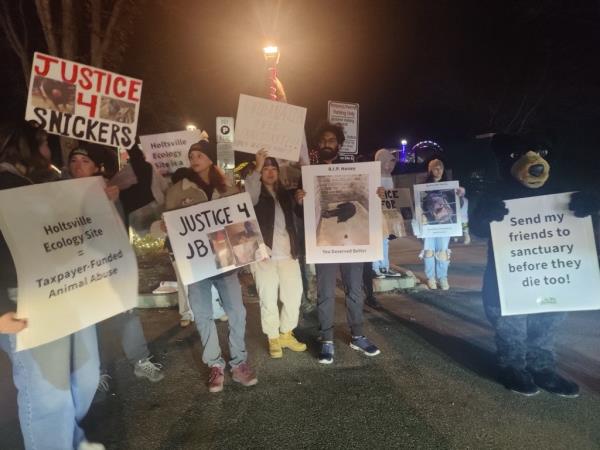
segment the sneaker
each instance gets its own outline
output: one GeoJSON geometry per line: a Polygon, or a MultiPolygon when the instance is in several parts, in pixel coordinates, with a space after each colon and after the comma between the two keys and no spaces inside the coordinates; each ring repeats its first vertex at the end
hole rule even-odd
{"type": "Polygon", "coordinates": [[[431,278],[427,280],[427,284],[428,288],[433,290],[437,289],[437,283],[435,279],[431,278]]]}
{"type": "Polygon", "coordinates": [[[245,386],[252,386],[257,384],[258,382],[257,378],[253,370],[246,361],[231,369],[233,381],[237,382],[245,386]]]}
{"type": "Polygon", "coordinates": [[[292,331],[280,334],[279,341],[281,348],[287,348],[295,352],[301,352],[306,351],[307,347],[304,343],[298,341],[293,334],[292,331]]]}
{"type": "Polygon", "coordinates": [[[161,381],[165,376],[160,372],[163,366],[160,364],[155,363],[151,361],[152,356],[144,359],[139,361],[135,364],[134,373],[136,377],[141,378],[145,378],[153,383],[161,381]]]}
{"type": "Polygon", "coordinates": [[[320,351],[318,357],[318,362],[322,364],[329,364],[333,363],[334,357],[334,343],[331,341],[322,341],[320,351]]]}
{"type": "Polygon", "coordinates": [[[579,396],[579,387],[576,383],[561,376],[553,370],[546,370],[544,371],[536,372],[532,371],[533,382],[540,388],[550,393],[569,398],[575,398],[579,396]]]}
{"type": "Polygon", "coordinates": [[[282,346],[279,338],[269,338],[268,342],[269,344],[269,353],[272,359],[273,358],[282,358],[283,355],[282,346]]]}
{"type": "Polygon", "coordinates": [[[225,314],[218,318],[219,321],[224,322],[228,322],[228,316],[225,314]]]}
{"type": "Polygon", "coordinates": [[[441,278],[439,281],[439,285],[442,290],[449,290],[450,287],[447,278],[441,278]]]}
{"type": "Polygon", "coordinates": [[[506,388],[516,393],[526,396],[532,396],[538,394],[539,390],[533,380],[532,376],[526,371],[522,369],[518,369],[511,367],[501,368],[499,379],[506,388]]]}
{"type": "Polygon", "coordinates": [[[210,368],[210,372],[208,380],[208,388],[209,392],[214,393],[220,392],[223,390],[224,380],[224,368],[219,366],[214,366],[210,368]]]}
{"type": "Polygon", "coordinates": [[[113,378],[108,374],[103,372],[100,376],[99,382],[97,388],[98,391],[104,393],[109,393],[110,389],[110,380],[113,378]]]}
{"type": "Polygon", "coordinates": [[[184,328],[189,326],[191,324],[191,320],[186,319],[182,319],[181,321],[180,319],[180,327],[184,328]]]}
{"type": "Polygon", "coordinates": [[[364,336],[356,336],[351,339],[350,347],[355,350],[360,351],[368,356],[375,356],[381,353],[378,347],[372,343],[364,336]]]}
{"type": "Polygon", "coordinates": [[[77,448],[79,450],[105,450],[105,446],[104,445],[100,443],[90,442],[86,440],[85,440],[81,442],[80,443],[77,448]]]}
{"type": "Polygon", "coordinates": [[[390,268],[386,269],[382,269],[382,273],[384,273],[386,277],[401,277],[402,275],[402,274],[390,268]]]}
{"type": "Polygon", "coordinates": [[[387,276],[380,270],[373,270],[372,273],[372,277],[378,279],[383,279],[387,276]]]}
{"type": "Polygon", "coordinates": [[[464,233],[463,236],[463,244],[466,245],[470,245],[471,241],[471,237],[469,233],[464,233]]]}
{"type": "Polygon", "coordinates": [[[377,310],[382,309],[382,307],[381,305],[374,296],[370,296],[365,299],[365,305],[377,310]]]}

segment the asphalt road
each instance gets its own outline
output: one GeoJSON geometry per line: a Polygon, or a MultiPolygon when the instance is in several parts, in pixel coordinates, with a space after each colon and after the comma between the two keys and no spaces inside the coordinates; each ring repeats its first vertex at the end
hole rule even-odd
{"type": "MultiPolygon", "coordinates": [[[[145,330],[157,360],[165,365],[166,379],[156,385],[137,380],[109,330],[101,339],[113,359],[109,365],[113,380],[113,392],[105,398],[98,397],[84,424],[91,440],[101,441],[110,449],[361,448],[445,448],[600,449],[600,379],[599,312],[571,314],[557,341],[561,370],[578,381],[583,389],[579,399],[564,399],[545,393],[527,399],[507,391],[495,382],[492,333],[482,311],[479,289],[486,254],[482,242],[469,247],[455,246],[450,272],[450,292],[420,290],[378,296],[385,309],[380,311],[366,310],[366,334],[381,347],[382,354],[370,359],[350,349],[341,292],[337,304],[336,357],[334,365],[321,367],[316,360],[317,319],[313,316],[306,317],[296,335],[310,343],[308,353],[295,354],[286,351],[282,360],[269,359],[265,339],[260,330],[258,305],[255,298],[246,298],[248,314],[247,346],[260,380],[258,386],[247,388],[234,384],[227,375],[225,389],[221,394],[209,394],[205,385],[208,372],[200,360],[199,338],[193,328],[180,329],[176,310],[142,311],[145,330]]],[[[21,449],[9,371],[4,355],[0,355],[0,449],[21,449]]],[[[391,244],[391,260],[402,267],[420,270],[418,241],[396,240],[391,244]]],[[[226,341],[227,324],[219,324],[223,345],[226,341]]]]}

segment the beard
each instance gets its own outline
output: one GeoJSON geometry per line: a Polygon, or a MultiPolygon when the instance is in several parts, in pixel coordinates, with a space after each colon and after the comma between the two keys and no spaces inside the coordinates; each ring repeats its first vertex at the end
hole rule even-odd
{"type": "Polygon", "coordinates": [[[328,161],[333,159],[337,156],[338,150],[330,147],[324,147],[319,149],[318,154],[320,162],[321,161],[328,161]]]}

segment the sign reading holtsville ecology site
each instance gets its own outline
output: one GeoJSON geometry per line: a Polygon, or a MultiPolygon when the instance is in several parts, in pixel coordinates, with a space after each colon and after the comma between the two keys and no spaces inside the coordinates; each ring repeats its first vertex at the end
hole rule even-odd
{"type": "Polygon", "coordinates": [[[135,140],[142,87],[142,81],[102,69],[37,52],[34,55],[25,118],[39,123],[47,132],[80,140],[116,147],[130,148],[134,144],[135,140]]]}
{"type": "Polygon", "coordinates": [[[165,212],[163,216],[182,282],[187,285],[210,277],[269,257],[267,248],[264,243],[249,194],[243,193],[176,210],[165,212]]]}
{"type": "Polygon", "coordinates": [[[102,176],[34,185],[0,191],[0,229],[7,242],[17,270],[18,282],[17,316],[28,320],[28,327],[17,335],[17,350],[32,348],[63,337],[134,307],[137,303],[137,263],[123,224],[114,206],[106,196],[102,176]]]}
{"type": "Polygon", "coordinates": [[[179,168],[189,166],[188,151],[191,145],[199,141],[201,137],[201,130],[191,130],[189,131],[181,131],[140,136],[141,146],[147,161],[153,164],[157,170],[162,175],[169,175],[175,172],[179,168]]]}
{"type": "Polygon", "coordinates": [[[576,218],[569,209],[570,194],[565,193],[504,201],[509,211],[502,222],[491,222],[491,228],[502,315],[508,315],[600,309],[600,274],[591,218],[576,218]]]}

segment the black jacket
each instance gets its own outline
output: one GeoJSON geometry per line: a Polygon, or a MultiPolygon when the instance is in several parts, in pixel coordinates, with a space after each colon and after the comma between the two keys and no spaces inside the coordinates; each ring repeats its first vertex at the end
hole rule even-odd
{"type": "MultiPolygon", "coordinates": [[[[272,249],[273,241],[275,214],[275,199],[261,182],[261,190],[258,203],[254,207],[255,212],[265,244],[272,249]]],[[[298,257],[298,240],[293,216],[294,208],[293,190],[286,190],[280,189],[277,194],[277,199],[283,211],[285,221],[285,225],[290,241],[291,256],[294,260],[298,257]]]]}

